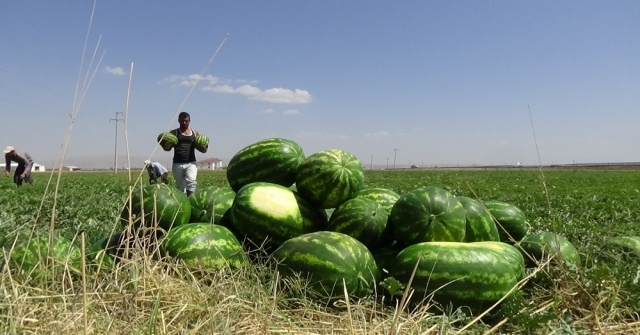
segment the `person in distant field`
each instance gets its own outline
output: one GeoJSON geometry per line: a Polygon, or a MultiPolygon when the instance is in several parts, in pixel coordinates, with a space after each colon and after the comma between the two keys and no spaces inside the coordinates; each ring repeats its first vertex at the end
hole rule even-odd
{"type": "Polygon", "coordinates": [[[19,163],[14,173],[13,182],[18,186],[22,186],[23,181],[29,184],[33,183],[31,176],[31,172],[33,165],[33,160],[30,155],[23,151],[16,151],[13,146],[7,146],[3,152],[5,157],[6,165],[5,175],[8,176],[11,171],[11,162],[19,163]]]}
{"type": "MultiPolygon", "coordinates": [[[[195,139],[198,134],[196,130],[190,128],[190,115],[185,112],[181,112],[178,117],[179,127],[170,131],[178,137],[178,142],[174,147],[172,170],[173,175],[176,181],[176,187],[190,196],[196,190],[197,180],[197,169],[195,153],[195,139]]],[[[166,152],[172,149],[171,144],[167,143],[162,147],[166,152]]],[[[208,146],[202,149],[203,153],[207,152],[208,146]]]]}
{"type": "Polygon", "coordinates": [[[159,178],[163,184],[168,184],[168,170],[164,166],[157,162],[152,162],[146,159],[145,163],[145,167],[149,176],[149,184],[156,184],[159,178]]]}

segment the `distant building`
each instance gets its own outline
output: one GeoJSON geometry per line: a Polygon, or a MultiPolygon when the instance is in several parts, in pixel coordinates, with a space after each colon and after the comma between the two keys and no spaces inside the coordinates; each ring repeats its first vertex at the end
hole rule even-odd
{"type": "MultiPolygon", "coordinates": [[[[37,163],[33,163],[32,168],[32,172],[44,172],[45,170],[45,166],[37,163]]],[[[12,171],[14,171],[18,166],[18,164],[12,161],[11,166],[12,171]]]]}
{"type": "Polygon", "coordinates": [[[80,167],[74,166],[65,166],[64,169],[66,171],[80,171],[81,169],[80,167]]]}
{"type": "Polygon", "coordinates": [[[208,158],[201,160],[197,161],[198,168],[200,169],[217,170],[222,169],[222,162],[220,159],[216,158],[208,158]]]}

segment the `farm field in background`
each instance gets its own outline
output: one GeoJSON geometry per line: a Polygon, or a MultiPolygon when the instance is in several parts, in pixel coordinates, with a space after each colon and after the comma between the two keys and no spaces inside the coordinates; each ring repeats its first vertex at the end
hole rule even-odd
{"type": "MultiPolygon", "coordinates": [[[[504,327],[515,332],[534,327],[562,327],[563,322],[571,329],[596,327],[597,323],[623,324],[635,321],[635,315],[640,309],[640,287],[637,283],[638,263],[601,262],[602,246],[606,238],[624,235],[640,235],[640,172],[630,170],[568,170],[506,169],[484,170],[365,170],[365,188],[381,187],[390,189],[400,194],[425,186],[441,187],[454,194],[485,200],[499,200],[516,205],[524,212],[533,231],[545,230],[560,233],[576,246],[583,259],[582,269],[560,270],[556,281],[547,285],[528,285],[521,308],[545,307],[539,315],[514,313],[504,327]]],[[[84,231],[87,244],[91,244],[120,229],[117,219],[127,198],[129,176],[127,172],[112,173],[106,172],[78,173],[69,172],[62,174],[57,197],[56,213],[53,221],[56,232],[73,239],[79,231],[84,231]]],[[[34,226],[38,234],[46,234],[50,229],[56,174],[47,191],[47,182],[51,173],[34,173],[35,184],[16,188],[8,177],[0,179],[0,247],[9,249],[15,238],[24,239],[34,226]]],[[[198,175],[199,187],[211,186],[229,187],[224,171],[200,171],[198,175]]],[[[7,286],[7,272],[3,265],[3,283],[7,286]]],[[[147,176],[144,172],[141,179],[143,184],[147,184],[147,176]]],[[[140,175],[140,171],[132,171],[133,179],[140,175]]],[[[314,331],[318,332],[327,326],[318,325],[314,331]]],[[[0,310],[7,309],[6,305],[0,301],[0,310]]],[[[341,328],[346,321],[342,321],[335,321],[341,328]]],[[[4,252],[0,259],[4,264],[4,252]]]]}

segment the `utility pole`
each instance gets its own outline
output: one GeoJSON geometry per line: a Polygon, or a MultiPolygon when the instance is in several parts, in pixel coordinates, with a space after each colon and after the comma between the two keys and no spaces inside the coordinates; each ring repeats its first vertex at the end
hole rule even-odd
{"type": "Polygon", "coordinates": [[[117,172],[117,147],[118,127],[118,121],[124,121],[124,119],[122,118],[118,118],[118,114],[123,114],[123,112],[115,112],[116,114],[116,118],[109,119],[109,122],[114,121],[116,126],[115,129],[115,135],[114,154],[114,174],[118,173],[117,172]]]}
{"type": "Polygon", "coordinates": [[[386,161],[386,168],[388,171],[389,165],[389,159],[387,156],[386,161]]]}
{"type": "Polygon", "coordinates": [[[372,165],[373,155],[370,155],[371,159],[370,164],[370,170],[372,170],[372,165]]]}
{"type": "Polygon", "coordinates": [[[396,152],[400,149],[391,149],[394,150],[394,156],[393,167],[395,170],[396,166],[396,152]]]}

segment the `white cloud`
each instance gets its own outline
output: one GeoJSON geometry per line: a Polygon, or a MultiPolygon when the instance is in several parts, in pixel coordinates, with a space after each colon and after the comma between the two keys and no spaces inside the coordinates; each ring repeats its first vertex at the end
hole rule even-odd
{"type": "Polygon", "coordinates": [[[274,113],[274,110],[272,109],[266,109],[261,111],[260,110],[260,114],[270,114],[274,113]]]}
{"type": "Polygon", "coordinates": [[[252,85],[258,82],[254,80],[236,80],[235,82],[242,84],[235,88],[230,85],[228,79],[225,84],[221,82],[220,78],[209,75],[205,76],[201,76],[197,74],[193,74],[188,76],[171,75],[158,82],[161,84],[168,83],[174,86],[183,86],[190,87],[195,84],[198,80],[206,82],[206,86],[201,89],[204,91],[232,94],[239,94],[244,96],[251,100],[256,100],[274,103],[297,104],[304,104],[312,102],[312,96],[308,91],[299,89],[288,89],[280,87],[267,89],[263,90],[256,86],[252,85]]]}
{"type": "Polygon", "coordinates": [[[286,115],[291,115],[300,114],[300,112],[296,109],[288,109],[290,110],[286,110],[281,114],[286,115]]]}
{"type": "Polygon", "coordinates": [[[126,73],[122,67],[117,67],[111,68],[113,67],[106,66],[105,69],[107,72],[112,74],[121,76],[126,74],[126,73]]]}
{"type": "Polygon", "coordinates": [[[370,138],[375,138],[386,137],[390,135],[390,133],[386,131],[379,131],[381,132],[371,133],[365,133],[364,136],[370,138]]]}
{"type": "Polygon", "coordinates": [[[349,139],[349,135],[339,134],[325,134],[317,132],[301,132],[296,135],[302,138],[323,139],[327,140],[330,139],[349,139]]]}
{"type": "Polygon", "coordinates": [[[174,75],[166,77],[158,83],[160,84],[167,83],[172,84],[173,87],[180,86],[190,87],[194,85],[198,82],[205,82],[206,85],[215,85],[220,82],[220,78],[210,75],[202,76],[198,74],[192,74],[188,76],[174,75]]]}

